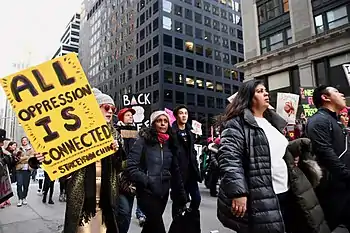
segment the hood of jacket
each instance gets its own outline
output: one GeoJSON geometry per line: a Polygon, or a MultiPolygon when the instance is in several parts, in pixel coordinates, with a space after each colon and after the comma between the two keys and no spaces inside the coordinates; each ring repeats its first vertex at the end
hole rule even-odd
{"type": "Polygon", "coordinates": [[[322,170],[321,168],[316,161],[316,159],[312,152],[312,147],[311,140],[307,138],[300,138],[289,142],[289,144],[287,148],[293,157],[294,158],[288,158],[286,155],[285,159],[288,165],[291,166],[295,166],[295,159],[298,158],[298,162],[297,165],[303,172],[313,187],[315,187],[319,184],[322,177],[322,170]]]}

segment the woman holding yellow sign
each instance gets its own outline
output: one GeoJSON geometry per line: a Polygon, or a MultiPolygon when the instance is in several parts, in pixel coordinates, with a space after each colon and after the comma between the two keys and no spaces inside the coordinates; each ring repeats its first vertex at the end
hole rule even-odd
{"type": "MultiPolygon", "coordinates": [[[[117,175],[120,171],[121,167],[121,156],[122,150],[120,150],[114,155],[106,157],[99,161],[83,168],[73,173],[69,179],[67,187],[67,201],[64,228],[63,233],[95,233],[118,232],[116,217],[114,213],[114,209],[116,205],[117,196],[119,196],[117,175]]],[[[115,104],[113,100],[110,96],[103,94],[100,90],[93,88],[93,91],[101,111],[111,130],[115,140],[113,146],[115,150],[122,146],[122,141],[120,136],[112,125],[112,117],[116,110],[115,104]]],[[[41,155],[37,155],[39,162],[43,162],[45,158],[41,155]]]]}

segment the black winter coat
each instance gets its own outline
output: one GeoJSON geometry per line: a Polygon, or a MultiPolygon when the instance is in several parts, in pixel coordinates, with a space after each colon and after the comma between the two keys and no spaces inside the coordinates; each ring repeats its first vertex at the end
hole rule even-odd
{"type": "Polygon", "coordinates": [[[330,226],[333,229],[338,226],[341,214],[346,207],[350,200],[350,149],[348,132],[338,122],[336,113],[324,108],[320,108],[317,113],[308,120],[307,127],[307,135],[312,141],[314,152],[320,165],[324,170],[324,179],[322,179],[319,187],[317,187],[316,192],[319,198],[330,226]]]}
{"type": "Polygon", "coordinates": [[[177,140],[179,144],[178,146],[179,154],[178,152],[179,157],[178,159],[183,181],[185,182],[189,180],[189,179],[193,179],[196,181],[201,182],[201,178],[197,157],[197,153],[194,147],[195,142],[195,138],[193,133],[191,132],[192,128],[189,124],[186,124],[186,128],[185,129],[188,136],[189,134],[189,149],[187,152],[183,144],[183,140],[181,136],[180,134],[179,136],[179,130],[177,122],[174,122],[172,128],[174,132],[177,136],[177,140]],[[195,177],[190,177],[190,176],[194,176],[195,177]]]}
{"type": "Polygon", "coordinates": [[[127,175],[131,181],[135,183],[138,191],[137,196],[142,192],[147,192],[152,195],[159,197],[163,197],[168,195],[170,187],[179,202],[183,204],[187,201],[176,155],[177,150],[171,137],[164,145],[159,144],[156,134],[152,134],[152,129],[147,128],[140,131],[140,137],[137,139],[128,156],[126,171],[127,175]]]}
{"type": "MultiPolygon", "coordinates": [[[[263,130],[257,124],[250,110],[245,110],[242,117],[236,117],[230,120],[223,125],[221,136],[221,144],[219,150],[219,165],[222,178],[219,191],[218,206],[218,218],[225,226],[238,232],[251,233],[285,233],[285,228],[280,209],[278,200],[272,185],[271,166],[268,141],[263,130]],[[232,199],[243,196],[247,196],[247,212],[243,218],[237,218],[231,213],[232,199]]],[[[290,189],[295,203],[294,207],[296,208],[293,216],[298,216],[298,223],[294,225],[299,229],[295,229],[297,233],[331,233],[324,219],[323,212],[313,191],[313,188],[305,175],[299,168],[294,166],[294,162],[293,154],[301,155],[304,149],[302,151],[300,140],[308,140],[306,139],[300,139],[295,142],[294,146],[288,146],[284,159],[287,163],[290,189]]],[[[265,114],[270,123],[281,131],[285,124],[284,120],[271,110],[267,110],[265,114]]]]}
{"type": "Polygon", "coordinates": [[[10,170],[11,170],[14,164],[14,161],[11,155],[8,154],[3,151],[1,147],[0,150],[0,178],[4,173],[6,171],[6,167],[10,170]]]}

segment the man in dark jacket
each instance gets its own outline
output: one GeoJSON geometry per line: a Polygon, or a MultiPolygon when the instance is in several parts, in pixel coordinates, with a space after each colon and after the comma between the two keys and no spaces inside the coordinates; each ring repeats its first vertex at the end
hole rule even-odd
{"type": "Polygon", "coordinates": [[[312,140],[313,149],[319,163],[324,171],[323,178],[320,185],[317,187],[316,191],[331,229],[335,228],[340,224],[345,224],[349,230],[350,228],[350,157],[348,133],[340,124],[337,117],[339,111],[343,109],[346,105],[344,95],[340,93],[337,89],[327,86],[320,86],[314,90],[313,99],[315,105],[318,109],[317,113],[309,119],[306,127],[307,135],[312,140]]]}
{"type": "MultiPolygon", "coordinates": [[[[173,112],[176,119],[172,127],[179,143],[179,163],[183,181],[186,193],[191,199],[190,207],[194,212],[198,213],[197,217],[199,220],[199,208],[201,200],[198,183],[201,179],[196,153],[194,146],[195,139],[194,135],[191,131],[192,129],[188,122],[188,110],[186,106],[182,105],[175,108],[173,112]]],[[[173,204],[172,208],[173,216],[174,217],[181,207],[177,202],[177,201],[173,199],[173,204]]]]}

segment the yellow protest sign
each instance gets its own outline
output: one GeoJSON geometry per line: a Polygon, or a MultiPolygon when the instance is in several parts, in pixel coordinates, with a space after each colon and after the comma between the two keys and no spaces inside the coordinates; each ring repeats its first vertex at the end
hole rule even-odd
{"type": "Polygon", "coordinates": [[[76,55],[72,53],[65,56],[54,59],[42,64],[3,78],[0,82],[18,118],[33,146],[36,151],[42,153],[45,157],[43,167],[52,180],[59,178],[110,155],[115,152],[112,148],[113,136],[101,112],[91,88],[76,55]]]}

